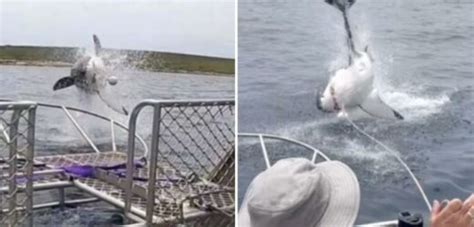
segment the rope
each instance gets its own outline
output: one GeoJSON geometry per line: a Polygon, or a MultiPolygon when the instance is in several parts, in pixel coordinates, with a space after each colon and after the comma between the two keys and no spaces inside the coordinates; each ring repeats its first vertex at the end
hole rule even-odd
{"type": "Polygon", "coordinates": [[[383,143],[367,133],[360,128],[346,115],[346,118],[351,125],[360,133],[364,135],[370,139],[374,142],[381,146],[388,151],[397,158],[397,159],[403,166],[408,172],[414,181],[426,204],[430,212],[432,208],[426,194],[422,188],[420,183],[406,163],[402,160],[395,150],[394,150],[387,146],[383,143]]]}

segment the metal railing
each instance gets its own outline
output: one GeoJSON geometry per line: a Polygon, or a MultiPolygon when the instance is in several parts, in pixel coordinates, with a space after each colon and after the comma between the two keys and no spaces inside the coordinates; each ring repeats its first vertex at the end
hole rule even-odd
{"type": "MultiPolygon", "coordinates": [[[[235,113],[234,100],[176,101],[162,101],[148,100],[140,103],[132,111],[129,123],[130,135],[135,132],[138,116],[144,107],[151,107],[153,111],[151,148],[149,157],[146,197],[146,221],[148,225],[154,222],[154,213],[156,213],[156,205],[165,204],[178,204],[164,213],[160,218],[184,221],[182,206],[183,202],[194,196],[223,192],[228,192],[229,188],[221,187],[215,187],[216,184],[208,184],[202,181],[213,181],[212,177],[216,176],[215,172],[221,172],[218,168],[228,168],[232,165],[232,174],[216,174],[222,176],[233,177],[233,168],[235,148],[235,136],[234,129],[235,113]]],[[[132,209],[132,196],[139,196],[133,189],[133,178],[137,170],[134,169],[135,142],[133,138],[129,136],[127,170],[125,192],[125,213],[129,214],[132,209]]]]}
{"type": "Polygon", "coordinates": [[[314,164],[316,162],[318,155],[322,157],[324,161],[328,161],[330,160],[324,153],[308,144],[289,138],[275,135],[258,133],[238,133],[238,137],[247,137],[258,138],[261,147],[262,155],[265,161],[266,167],[267,168],[271,167],[272,166],[266,146],[265,139],[271,139],[276,140],[282,142],[287,142],[287,143],[296,145],[312,153],[311,156],[311,160],[314,164]]]}
{"type": "MultiPolygon", "coordinates": [[[[112,149],[114,151],[116,151],[116,145],[115,128],[117,127],[128,132],[129,131],[127,126],[110,118],[96,113],[81,109],[73,107],[43,103],[36,102],[37,107],[42,107],[62,110],[66,116],[71,122],[82,137],[89,145],[94,151],[98,153],[100,151],[85,131],[73,116],[71,113],[71,111],[85,114],[96,118],[101,119],[110,123],[110,130],[112,149]]],[[[148,146],[143,138],[136,133],[135,134],[135,138],[139,140],[140,143],[143,147],[144,152],[143,156],[147,156],[149,152],[148,146]]],[[[0,99],[0,103],[3,102],[11,102],[11,100],[5,99],[0,99]]]]}
{"type": "Polygon", "coordinates": [[[32,213],[33,207],[33,169],[35,118],[37,105],[33,102],[0,102],[0,140],[5,147],[0,147],[0,188],[6,187],[8,191],[5,193],[0,193],[0,225],[13,226],[22,225],[33,226],[33,217],[32,213]]]}

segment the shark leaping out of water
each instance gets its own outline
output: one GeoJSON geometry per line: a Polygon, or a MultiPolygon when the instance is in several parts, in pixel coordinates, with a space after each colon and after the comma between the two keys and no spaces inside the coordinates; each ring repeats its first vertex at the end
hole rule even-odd
{"type": "Polygon", "coordinates": [[[93,34],[93,38],[95,50],[95,54],[91,55],[87,55],[79,59],[73,66],[69,76],[60,79],[53,85],[53,90],[57,90],[69,87],[74,85],[87,94],[97,94],[106,105],[113,110],[123,114],[128,115],[128,111],[124,107],[120,108],[117,108],[105,100],[101,94],[101,91],[106,87],[107,83],[111,85],[117,84],[117,78],[108,74],[103,60],[100,56],[101,50],[102,49],[99,38],[93,34]]]}
{"type": "Polygon", "coordinates": [[[347,35],[347,40],[349,48],[349,66],[345,68],[337,70],[334,75],[330,78],[329,82],[323,93],[318,95],[317,100],[317,107],[321,110],[327,112],[338,112],[340,116],[345,116],[354,110],[359,109],[371,116],[376,118],[397,119],[402,120],[403,116],[385,103],[381,99],[373,84],[374,78],[372,62],[374,61],[366,46],[363,51],[357,51],[352,38],[352,34],[347,16],[347,11],[355,2],[355,0],[326,0],[327,3],[335,7],[341,11],[343,15],[345,28],[347,35]]]}

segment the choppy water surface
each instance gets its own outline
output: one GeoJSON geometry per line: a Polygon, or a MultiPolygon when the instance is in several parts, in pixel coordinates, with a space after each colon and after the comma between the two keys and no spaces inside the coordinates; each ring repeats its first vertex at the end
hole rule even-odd
{"type": "MultiPolygon", "coordinates": [[[[143,72],[130,70],[113,72],[119,79],[119,83],[113,87],[108,86],[103,95],[106,99],[118,106],[123,105],[130,111],[143,99],[221,99],[234,97],[234,78],[230,77],[181,74],[143,72]]],[[[104,115],[127,125],[128,118],[109,109],[97,98],[91,98],[86,96],[73,87],[57,91],[52,91],[52,86],[59,78],[69,75],[70,68],[38,67],[10,66],[0,66],[0,99],[25,100],[76,107],[104,115]]],[[[61,109],[50,109],[41,107],[37,109],[36,142],[35,146],[37,155],[49,155],[82,151],[91,151],[91,149],[76,130],[61,109]]],[[[39,225],[56,226],[87,225],[103,225],[110,224],[113,211],[107,204],[85,208],[74,208],[63,210],[43,210],[40,216],[35,218],[35,223],[39,225]]],[[[83,127],[100,149],[105,150],[111,150],[110,122],[95,119],[86,115],[73,112],[72,114],[83,127]]],[[[140,117],[138,125],[138,133],[148,141],[151,130],[150,110],[144,110],[143,116],[140,117]]],[[[117,129],[116,134],[119,148],[123,149],[126,144],[126,133],[117,129]]],[[[52,199],[56,192],[38,195],[37,199],[42,200],[52,199]]],[[[73,192],[71,194],[74,198],[85,196],[81,193],[73,192]]]]}
{"type": "MultiPolygon", "coordinates": [[[[367,43],[375,59],[376,84],[383,99],[405,116],[405,121],[365,120],[355,122],[366,131],[398,151],[420,180],[430,200],[457,197],[466,198],[474,189],[474,74],[474,5],[469,1],[387,1],[360,0],[350,9],[349,16],[359,47],[367,43]]],[[[346,121],[337,119],[334,114],[326,114],[317,110],[315,103],[315,92],[326,85],[330,70],[337,69],[347,64],[347,50],[341,13],[327,5],[322,1],[242,1],[239,6],[239,132],[264,132],[286,136],[311,144],[326,153],[330,158],[343,161],[352,167],[359,178],[362,195],[358,223],[396,219],[398,211],[407,210],[427,214],[427,209],[409,176],[389,153],[355,131],[346,121]]],[[[252,142],[244,143],[240,139],[239,160],[239,201],[241,201],[249,182],[264,165],[252,142]]],[[[280,149],[274,145],[276,156],[299,156],[293,149],[280,149]]]]}

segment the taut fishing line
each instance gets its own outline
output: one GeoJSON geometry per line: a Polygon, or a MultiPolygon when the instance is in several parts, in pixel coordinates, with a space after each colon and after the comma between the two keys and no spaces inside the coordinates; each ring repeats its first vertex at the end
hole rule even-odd
{"type": "Polygon", "coordinates": [[[359,127],[346,115],[346,118],[351,125],[360,133],[367,137],[374,142],[381,146],[388,151],[394,156],[397,158],[397,159],[404,167],[408,172],[414,181],[426,204],[430,212],[432,208],[427,196],[418,180],[413,173],[406,163],[405,163],[397,153],[399,151],[392,149],[363,130],[359,127]]]}

